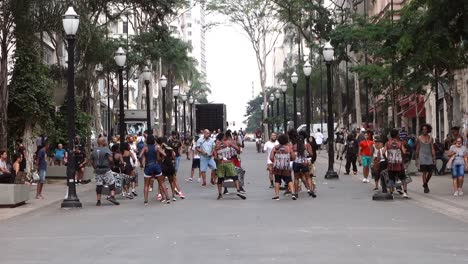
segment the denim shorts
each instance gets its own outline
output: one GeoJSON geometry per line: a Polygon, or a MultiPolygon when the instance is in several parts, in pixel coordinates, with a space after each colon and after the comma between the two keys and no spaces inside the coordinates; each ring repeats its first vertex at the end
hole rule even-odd
{"type": "Polygon", "coordinates": [[[212,170],[217,170],[216,163],[213,158],[207,158],[201,157],[200,160],[200,168],[201,172],[206,172],[208,169],[209,168],[212,170]]]}
{"type": "Polygon", "coordinates": [[[464,177],[465,166],[462,164],[460,165],[452,165],[452,170],[451,168],[452,174],[452,178],[464,177]]]}
{"type": "Polygon", "coordinates": [[[145,168],[144,169],[144,177],[146,178],[157,177],[162,175],[162,171],[161,166],[157,163],[150,163],[152,164],[147,164],[145,168]]]}
{"type": "Polygon", "coordinates": [[[178,170],[180,165],[181,157],[182,156],[177,156],[179,157],[175,157],[175,163],[174,168],[175,166],[175,172],[177,173],[178,170]]]}
{"type": "Polygon", "coordinates": [[[39,183],[45,183],[46,175],[46,170],[40,170],[38,171],[39,179],[39,183]]]}

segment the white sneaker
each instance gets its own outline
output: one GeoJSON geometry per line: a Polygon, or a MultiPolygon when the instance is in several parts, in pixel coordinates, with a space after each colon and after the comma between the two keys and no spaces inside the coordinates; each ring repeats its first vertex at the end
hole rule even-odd
{"type": "Polygon", "coordinates": [[[366,181],[368,183],[370,183],[370,179],[368,177],[366,181]]]}
{"type": "Polygon", "coordinates": [[[367,181],[366,177],[365,179],[364,177],[362,180],[363,183],[366,183],[367,181]]]}
{"type": "Polygon", "coordinates": [[[409,197],[406,191],[405,193],[404,191],[403,196],[403,197],[408,199],[409,197]]]}
{"type": "Polygon", "coordinates": [[[460,195],[459,194],[458,190],[457,192],[456,190],[453,195],[456,196],[460,195]]]}
{"type": "Polygon", "coordinates": [[[463,196],[463,192],[460,188],[460,190],[458,190],[458,196],[463,196]]]}
{"type": "Polygon", "coordinates": [[[150,187],[149,190],[149,192],[153,192],[153,188],[150,187]]]}
{"type": "Polygon", "coordinates": [[[198,178],[197,181],[199,184],[201,182],[201,178],[198,178]]]}

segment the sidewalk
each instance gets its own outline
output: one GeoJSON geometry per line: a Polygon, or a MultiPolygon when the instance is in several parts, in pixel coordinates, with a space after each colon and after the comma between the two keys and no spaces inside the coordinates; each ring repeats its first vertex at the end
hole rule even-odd
{"type": "MultiPolygon", "coordinates": [[[[430,193],[427,194],[423,193],[421,172],[411,176],[413,180],[408,186],[408,191],[409,195],[412,199],[409,202],[415,203],[419,206],[435,211],[464,222],[468,223],[468,187],[464,187],[465,195],[457,197],[453,196],[452,183],[451,175],[447,174],[442,176],[432,176],[429,183],[430,193]]],[[[328,166],[328,154],[326,150],[321,150],[317,160],[320,166],[328,166]]],[[[358,174],[354,177],[358,183],[362,178],[362,167],[358,165],[358,174]]],[[[342,160],[340,177],[350,177],[345,175],[344,176],[345,168],[344,170],[345,160],[342,160]]],[[[335,171],[339,173],[340,165],[340,161],[335,160],[335,171]]],[[[374,181],[371,181],[369,188],[369,192],[371,193],[374,186],[374,181]]],[[[371,199],[371,194],[368,198],[371,199]]]]}
{"type": "MultiPolygon", "coordinates": [[[[48,206],[61,201],[64,199],[67,189],[64,181],[60,180],[61,181],[54,181],[53,183],[45,184],[43,191],[44,199],[35,199],[36,191],[36,185],[30,186],[30,200],[27,201],[25,205],[19,206],[15,208],[0,208],[0,221],[8,219],[13,217],[31,212],[48,206]]],[[[77,193],[78,195],[89,191],[94,189],[95,185],[91,182],[90,184],[77,186],[77,193]]]]}

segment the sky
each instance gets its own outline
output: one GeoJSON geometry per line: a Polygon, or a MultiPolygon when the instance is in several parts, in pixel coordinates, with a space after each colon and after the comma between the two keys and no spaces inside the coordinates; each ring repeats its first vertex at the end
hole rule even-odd
{"type": "Polygon", "coordinates": [[[253,96],[257,96],[260,92],[259,77],[255,54],[247,37],[243,35],[242,30],[234,26],[220,25],[209,30],[206,35],[206,45],[207,73],[208,81],[211,86],[212,93],[208,98],[209,102],[226,104],[227,110],[227,121],[231,123],[235,121],[235,127],[229,127],[237,130],[242,127],[244,130],[246,125],[242,123],[246,118],[244,117],[246,110],[247,103],[252,99],[252,82],[254,82],[255,91],[253,96]]]}

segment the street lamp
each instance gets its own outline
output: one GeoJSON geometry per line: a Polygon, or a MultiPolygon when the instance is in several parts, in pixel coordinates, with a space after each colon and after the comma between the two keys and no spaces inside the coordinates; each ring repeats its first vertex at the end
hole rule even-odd
{"type": "Polygon", "coordinates": [[[183,125],[184,137],[185,139],[187,135],[186,118],[186,105],[187,95],[182,93],[181,98],[183,102],[183,125]]]}
{"type": "Polygon", "coordinates": [[[188,101],[190,105],[190,134],[192,137],[193,133],[193,107],[194,99],[191,95],[188,100],[188,101]]]}
{"type": "Polygon", "coordinates": [[[275,119],[274,112],[274,102],[275,98],[274,94],[271,94],[270,97],[270,108],[271,112],[272,122],[271,129],[273,133],[274,131],[274,117],[275,119]]]}
{"type": "MultiPolygon", "coordinates": [[[[279,119],[280,115],[279,100],[279,99],[281,95],[279,90],[278,89],[275,93],[275,97],[277,102],[277,115],[278,119],[279,119]]],[[[277,121],[277,130],[278,132],[280,128],[278,127],[280,127],[279,124],[279,120],[278,120],[277,121]]]]}
{"type": "Polygon", "coordinates": [[[68,127],[67,131],[69,154],[67,166],[67,178],[68,194],[61,204],[61,208],[81,208],[82,205],[76,193],[75,176],[75,165],[74,142],[76,133],[75,120],[75,92],[74,60],[75,37],[79,24],[79,15],[74,11],[73,7],[69,7],[62,19],[65,33],[67,37],[68,46],[67,53],[68,51],[67,91],[67,111],[68,127]]]}
{"type": "Polygon", "coordinates": [[[297,88],[298,76],[296,72],[292,72],[294,73],[291,76],[291,81],[293,85],[293,117],[294,129],[298,128],[297,127],[297,104],[296,100],[297,95],[296,93],[297,88]]]}
{"type": "Polygon", "coordinates": [[[175,130],[177,133],[178,129],[178,114],[177,101],[178,95],[179,97],[180,90],[179,86],[175,86],[173,89],[174,105],[174,110],[175,130]]]}
{"type": "Polygon", "coordinates": [[[166,108],[165,95],[165,89],[167,85],[167,79],[163,74],[160,79],[160,83],[162,90],[162,102],[161,100],[162,106],[162,114],[163,132],[163,137],[166,133],[166,111],[165,106],[166,108]]]}
{"type": "Polygon", "coordinates": [[[328,109],[327,125],[328,133],[328,138],[327,142],[328,148],[328,157],[329,159],[328,170],[325,176],[326,179],[337,179],[339,178],[338,174],[334,170],[334,128],[333,107],[332,103],[333,101],[332,78],[332,65],[334,54],[334,50],[329,42],[324,45],[323,51],[323,56],[326,63],[327,69],[327,95],[328,103],[327,101],[328,109]]]}
{"type": "Polygon", "coordinates": [[[142,75],[145,83],[146,89],[146,100],[147,120],[147,127],[148,135],[152,135],[152,130],[151,126],[152,120],[151,121],[150,102],[150,91],[149,86],[151,78],[151,72],[147,65],[145,66],[142,72],[142,75]]]}
{"type": "Polygon", "coordinates": [[[306,78],[306,90],[305,105],[306,111],[305,115],[306,123],[306,130],[308,137],[310,134],[311,113],[310,96],[310,76],[312,71],[312,67],[308,61],[306,61],[303,67],[304,74],[306,78]]]}
{"type": "Polygon", "coordinates": [[[286,114],[287,116],[286,107],[286,92],[288,87],[284,81],[283,80],[281,84],[281,88],[283,95],[283,123],[284,131],[286,134],[287,130],[287,119],[286,114]]]}
{"type": "Polygon", "coordinates": [[[119,117],[120,121],[119,125],[120,143],[120,148],[123,150],[124,145],[125,141],[125,133],[124,112],[124,96],[123,75],[123,71],[126,61],[126,54],[124,50],[120,47],[119,47],[115,54],[114,58],[116,63],[118,67],[119,83],[119,117]]]}

